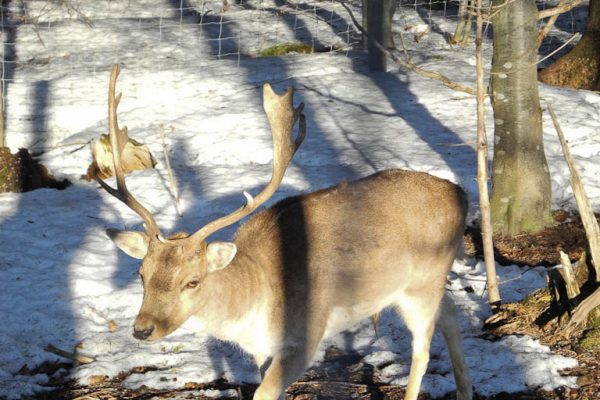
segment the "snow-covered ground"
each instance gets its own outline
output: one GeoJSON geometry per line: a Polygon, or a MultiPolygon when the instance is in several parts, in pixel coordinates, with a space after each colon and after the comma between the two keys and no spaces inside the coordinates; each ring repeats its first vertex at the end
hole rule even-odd
{"type": "MultiPolygon", "coordinates": [[[[45,1],[29,1],[28,15],[38,15],[38,30],[26,25],[7,31],[14,46],[5,48],[9,75],[6,87],[7,141],[10,148],[27,147],[42,152],[40,159],[56,177],[68,177],[74,184],[63,192],[45,189],[25,194],[0,194],[0,397],[14,398],[43,389],[47,375],[19,375],[20,368],[58,359],[43,349],[49,344],[97,358],[95,362],[76,368],[72,374],[83,383],[102,375],[111,377],[137,366],[157,366],[148,373],[131,375],[124,383],[129,386],[180,387],[187,382],[209,382],[223,377],[232,382],[257,382],[260,376],[252,361],[234,346],[206,337],[193,320],[159,343],[142,344],[131,337],[132,323],[141,302],[142,288],[137,275],[137,262],[118,252],[104,233],[105,227],[140,228],[140,218],[93,183],[80,180],[92,159],[86,142],[106,132],[106,95],[111,65],[118,61],[123,67],[117,90],[124,92],[119,112],[120,125],[127,125],[131,136],[147,144],[159,162],[156,170],[132,173],[127,179],[129,189],[154,213],[163,231],[191,230],[241,205],[243,189],[255,193],[269,178],[271,155],[270,133],[262,111],[260,85],[268,80],[279,91],[290,85],[296,88],[296,102],[304,101],[309,133],[272,202],[292,194],[309,191],[391,167],[426,171],[461,184],[470,193],[471,220],[477,218],[476,160],[474,146],[476,131],[474,98],[390,65],[388,73],[368,73],[365,54],[353,52],[287,56],[278,58],[216,57],[212,40],[216,28],[202,30],[194,23],[175,23],[190,16],[178,13],[175,4],[192,8],[203,2],[138,1],[93,1],[75,11],[57,7],[42,13],[45,1]],[[157,125],[166,125],[169,151],[182,202],[184,217],[178,217],[169,189],[157,125]],[[92,27],[82,19],[81,14],[93,20],[92,27]]],[[[562,377],[558,370],[576,365],[575,360],[552,354],[548,348],[527,337],[510,336],[493,343],[480,338],[482,321],[487,315],[484,267],[472,260],[455,264],[448,289],[460,308],[460,321],[475,391],[482,394],[517,391],[530,387],[550,388],[575,384],[575,377],[562,377]]],[[[595,209],[600,212],[599,153],[600,95],[588,92],[541,86],[542,101],[554,104],[595,209]]],[[[454,21],[441,14],[428,26],[427,15],[404,7],[395,18],[395,32],[404,35],[412,57],[423,67],[441,72],[459,83],[475,85],[474,50],[447,46],[443,35],[454,30],[454,21]],[[412,38],[429,27],[430,31],[416,43],[412,38]]],[[[323,344],[322,350],[332,345],[364,355],[364,362],[383,367],[383,376],[392,384],[406,384],[411,338],[392,312],[383,314],[376,337],[368,320],[323,344]]],[[[259,38],[232,46],[236,52],[251,54],[272,44],[299,39],[290,25],[263,3],[258,11],[231,5],[229,11],[200,14],[236,20],[229,36],[259,38]]],[[[552,178],[555,207],[574,208],[566,167],[550,119],[544,116],[545,148],[552,178]]],[[[517,300],[546,283],[543,268],[502,267],[499,271],[503,301],[517,300]]],[[[440,396],[454,388],[450,364],[440,336],[434,336],[432,360],[421,390],[440,396]]],[[[344,49],[344,33],[318,36],[320,42],[344,49]]],[[[318,2],[333,9],[351,26],[350,19],[335,2],[318,2]]],[[[235,228],[228,228],[214,235],[214,239],[229,239],[235,228]]],[[[492,132],[491,111],[488,106],[488,132],[492,132]]],[[[318,29],[331,31],[331,25],[321,22],[318,29]]],[[[300,31],[311,40],[309,28],[300,31]]],[[[487,45],[486,60],[492,55],[487,45]]]]}

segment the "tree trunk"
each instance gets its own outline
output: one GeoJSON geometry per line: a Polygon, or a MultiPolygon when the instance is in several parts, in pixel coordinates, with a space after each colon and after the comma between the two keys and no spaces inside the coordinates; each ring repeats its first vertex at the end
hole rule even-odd
{"type": "Polygon", "coordinates": [[[0,148],[4,147],[5,145],[5,129],[4,108],[4,82],[0,80],[0,148]]]}
{"type": "Polygon", "coordinates": [[[579,89],[600,90],[600,0],[590,0],[589,7],[588,17],[585,31],[581,39],[571,51],[559,59],[549,67],[539,73],[539,77],[540,81],[557,86],[567,87],[579,89]]]}
{"type": "MultiPolygon", "coordinates": [[[[364,31],[368,32],[368,0],[362,0],[362,26],[364,31]]],[[[362,44],[364,49],[367,50],[368,48],[368,38],[363,32],[362,37],[362,44]]]]}
{"type": "Polygon", "coordinates": [[[538,89],[536,63],[537,59],[537,33],[536,18],[537,10],[535,0],[524,0],[508,3],[504,0],[493,0],[494,51],[491,74],[491,95],[495,124],[494,153],[492,169],[492,185],[491,208],[493,229],[495,233],[512,235],[524,232],[538,232],[551,223],[551,184],[543,144],[542,123],[538,89]]]}
{"type": "Polygon", "coordinates": [[[396,48],[393,36],[392,25],[393,27],[393,16],[395,12],[396,8],[396,0],[383,0],[385,11],[383,22],[383,41],[382,45],[387,49],[392,50],[396,48]]]}
{"type": "Polygon", "coordinates": [[[456,28],[455,33],[451,36],[450,41],[453,44],[458,44],[465,47],[468,45],[471,32],[472,23],[472,19],[473,3],[471,0],[460,0],[458,13],[459,17],[456,28]]]}

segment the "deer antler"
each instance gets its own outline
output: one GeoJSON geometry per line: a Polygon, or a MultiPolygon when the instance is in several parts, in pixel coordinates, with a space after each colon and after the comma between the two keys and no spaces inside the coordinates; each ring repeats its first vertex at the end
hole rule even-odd
{"type": "Polygon", "coordinates": [[[217,231],[238,221],[250,214],[271,197],[280,185],[288,165],[292,158],[306,136],[306,122],[303,112],[304,104],[302,103],[294,110],[293,105],[293,91],[291,87],[282,95],[277,95],[267,82],[263,86],[263,107],[270,124],[273,138],[273,173],[270,181],[260,193],[253,197],[245,191],[246,204],[230,214],[212,221],[197,231],[188,238],[181,240],[192,240],[196,242],[202,242],[209,236],[217,231]],[[297,120],[299,120],[299,126],[297,138],[292,142],[292,130],[297,120]]]}
{"type": "Polygon", "coordinates": [[[140,203],[134,198],[128,190],[125,182],[123,169],[121,161],[121,155],[128,140],[127,127],[119,128],[117,120],[117,110],[121,97],[121,93],[115,96],[116,81],[120,72],[120,68],[118,64],[114,64],[112,69],[109,87],[108,102],[108,119],[110,143],[112,148],[114,167],[114,173],[117,183],[117,190],[107,184],[100,178],[96,174],[94,177],[98,182],[107,192],[120,200],[138,214],[140,215],[144,222],[144,227],[149,238],[162,238],[160,231],[151,213],[140,203]]]}

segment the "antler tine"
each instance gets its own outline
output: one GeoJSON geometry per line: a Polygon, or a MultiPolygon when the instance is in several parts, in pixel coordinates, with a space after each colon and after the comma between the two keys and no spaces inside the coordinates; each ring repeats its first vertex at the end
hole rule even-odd
{"type": "Polygon", "coordinates": [[[291,159],[305,138],[306,132],[306,123],[303,111],[304,106],[303,102],[294,110],[293,105],[293,88],[289,88],[283,95],[277,95],[267,82],[263,87],[263,106],[271,127],[273,139],[273,170],[271,180],[259,194],[253,197],[245,191],[246,204],[230,214],[212,221],[191,235],[189,239],[199,242],[203,241],[213,233],[240,220],[251,213],[272,196],[279,186],[291,159]],[[299,127],[296,139],[292,142],[292,130],[297,120],[299,120],[299,127]]]}
{"type": "Polygon", "coordinates": [[[112,70],[110,79],[108,99],[108,114],[109,136],[113,155],[114,173],[117,183],[117,190],[110,186],[96,175],[95,178],[98,182],[107,192],[120,200],[138,214],[143,219],[146,232],[150,238],[162,237],[159,229],[151,213],[131,195],[126,186],[123,169],[121,162],[121,154],[128,140],[127,127],[119,128],[117,118],[117,110],[121,97],[121,93],[115,96],[116,81],[120,72],[120,68],[118,64],[114,64],[112,70]]]}

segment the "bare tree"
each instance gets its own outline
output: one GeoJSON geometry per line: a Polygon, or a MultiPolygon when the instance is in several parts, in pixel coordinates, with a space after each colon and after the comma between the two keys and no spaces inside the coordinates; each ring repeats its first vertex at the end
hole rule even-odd
{"type": "Polygon", "coordinates": [[[551,223],[551,183],[543,143],[541,110],[538,92],[537,71],[537,10],[535,0],[510,1],[502,0],[492,0],[492,21],[494,28],[494,51],[491,72],[491,98],[494,114],[495,128],[491,206],[493,228],[495,233],[512,234],[539,231],[551,223]]]}
{"type": "Polygon", "coordinates": [[[450,39],[450,42],[454,44],[460,44],[461,46],[465,46],[469,43],[469,39],[471,32],[472,22],[473,4],[473,0],[460,0],[459,3],[459,11],[458,9],[459,18],[455,32],[450,39]]]}
{"type": "Polygon", "coordinates": [[[540,72],[539,77],[541,81],[552,85],[591,90],[600,90],[600,0],[590,0],[589,5],[589,9],[586,27],[582,37],[573,49],[554,63],[549,67],[540,72]]]}

